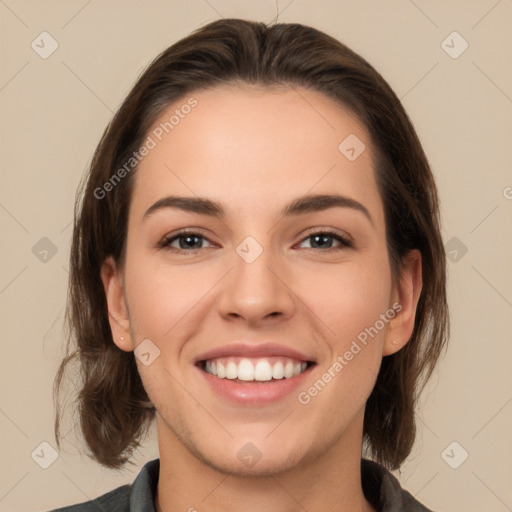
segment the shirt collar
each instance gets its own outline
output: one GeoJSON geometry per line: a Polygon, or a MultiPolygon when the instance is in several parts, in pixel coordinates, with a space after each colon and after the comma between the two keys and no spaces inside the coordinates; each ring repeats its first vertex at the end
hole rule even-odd
{"type": "Polygon", "coordinates": [[[155,506],[155,502],[160,466],[160,461],[158,457],[148,462],[143,466],[133,483],[130,496],[130,512],[156,512],[155,506]]]}
{"type": "Polygon", "coordinates": [[[381,465],[373,461],[366,459],[361,459],[361,473],[362,487],[366,498],[377,511],[382,512],[432,512],[414,498],[410,493],[403,489],[395,476],[389,471],[381,465]]]}
{"type": "MultiPolygon", "coordinates": [[[[417,501],[406,491],[402,489],[399,482],[389,471],[379,464],[371,460],[361,459],[361,473],[362,487],[366,498],[378,512],[400,512],[404,511],[419,512],[431,512],[417,501]]],[[[156,512],[155,501],[161,461],[157,458],[146,463],[140,471],[133,483],[130,496],[130,512],[156,512]]]]}

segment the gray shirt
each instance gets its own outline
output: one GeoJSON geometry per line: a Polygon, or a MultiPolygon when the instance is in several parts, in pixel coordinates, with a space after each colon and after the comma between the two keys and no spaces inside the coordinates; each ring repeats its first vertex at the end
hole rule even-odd
{"type": "MultiPolygon", "coordinates": [[[[117,488],[93,500],[78,504],[56,509],[50,512],[156,512],[154,503],[159,475],[160,462],[158,458],[145,463],[131,486],[127,484],[117,488]]],[[[402,489],[398,481],[390,472],[380,465],[367,459],[362,459],[361,464],[362,488],[366,498],[378,512],[432,512],[412,497],[410,493],[402,489]]]]}

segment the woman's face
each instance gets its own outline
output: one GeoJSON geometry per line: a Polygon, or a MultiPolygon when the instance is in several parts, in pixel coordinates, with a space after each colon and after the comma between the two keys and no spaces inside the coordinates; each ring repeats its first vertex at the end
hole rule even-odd
{"type": "Polygon", "coordinates": [[[181,108],[195,103],[187,97],[169,107],[148,133],[152,141],[136,173],[129,215],[125,268],[115,271],[111,261],[105,262],[103,273],[115,341],[122,350],[136,350],[138,368],[147,393],[158,411],[159,448],[181,449],[220,471],[247,474],[286,470],[342,449],[359,453],[364,407],[376,379],[382,357],[403,347],[412,331],[407,277],[403,289],[393,287],[386,243],[384,212],[374,173],[373,152],[368,132],[356,118],[322,94],[301,88],[273,90],[253,87],[221,87],[191,94],[197,103],[193,108],[181,108]],[[299,200],[314,195],[341,196],[330,202],[299,200]],[[214,202],[220,214],[211,216],[213,209],[197,204],[198,199],[214,202]],[[170,196],[180,196],[191,203],[165,201],[170,196]],[[178,230],[186,228],[190,233],[177,237],[178,230]],[[195,211],[177,207],[195,204],[195,211]]]}

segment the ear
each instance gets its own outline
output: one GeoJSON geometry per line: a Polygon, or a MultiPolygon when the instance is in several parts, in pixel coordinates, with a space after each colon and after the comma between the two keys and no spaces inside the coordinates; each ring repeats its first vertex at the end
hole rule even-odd
{"type": "Polygon", "coordinates": [[[389,322],[386,331],[385,341],[383,349],[383,356],[392,354],[404,347],[411,337],[414,329],[416,314],[416,310],[422,287],[422,260],[421,253],[416,249],[412,249],[404,258],[401,273],[396,284],[394,285],[392,295],[392,308],[396,314],[389,322]]]}
{"type": "Polygon", "coordinates": [[[131,338],[129,317],[124,292],[124,286],[123,277],[119,271],[113,258],[109,256],[102,265],[101,270],[101,277],[103,284],[107,301],[109,320],[114,343],[123,351],[130,351],[134,349],[131,338]]]}

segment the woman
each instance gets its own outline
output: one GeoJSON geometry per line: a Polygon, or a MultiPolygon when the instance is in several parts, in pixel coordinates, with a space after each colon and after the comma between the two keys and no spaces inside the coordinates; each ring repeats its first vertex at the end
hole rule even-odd
{"type": "MultiPolygon", "coordinates": [[[[71,257],[67,320],[72,340],[55,380],[56,401],[64,373],[73,360],[79,363],[82,380],[78,403],[81,428],[92,457],[107,468],[124,466],[156,417],[159,458],[147,463],[134,482],[91,501],[59,510],[79,511],[98,510],[255,510],[428,511],[400,486],[389,470],[399,468],[411,451],[415,436],[415,404],[449,337],[445,261],[440,229],[438,195],[429,165],[413,127],[397,97],[386,82],[365,60],[326,34],[301,24],[266,24],[226,18],[209,24],[165,50],[144,72],[105,131],[77,201],[71,257]]],[[[55,427],[59,442],[59,409],[55,427]]]]}

